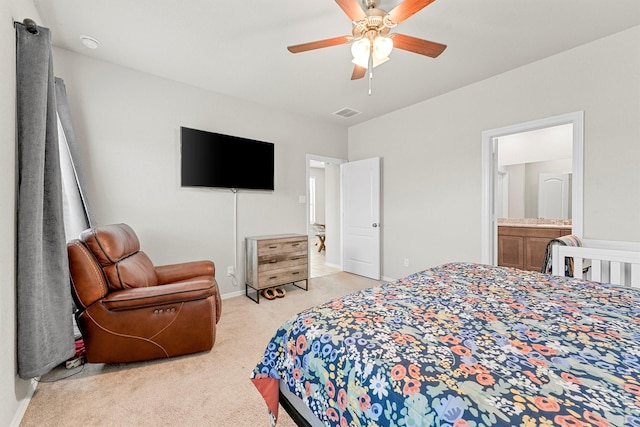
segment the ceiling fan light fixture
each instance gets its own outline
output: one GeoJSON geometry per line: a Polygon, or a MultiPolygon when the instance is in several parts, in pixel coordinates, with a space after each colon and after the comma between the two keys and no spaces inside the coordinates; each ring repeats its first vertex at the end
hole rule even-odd
{"type": "Polygon", "coordinates": [[[393,43],[391,39],[383,36],[377,36],[373,41],[373,48],[369,39],[364,37],[353,42],[351,49],[353,57],[352,63],[364,68],[369,68],[369,57],[372,53],[372,65],[374,68],[383,63],[389,60],[388,56],[393,48],[393,43]]]}
{"type": "Polygon", "coordinates": [[[351,52],[354,58],[354,64],[356,60],[359,66],[361,62],[367,64],[369,54],[371,49],[370,41],[366,38],[361,38],[361,39],[354,41],[351,47],[351,52]]]}
{"type": "Polygon", "coordinates": [[[388,61],[391,58],[387,57],[381,58],[379,59],[374,56],[373,64],[374,68],[388,61]]]}
{"type": "MultiPolygon", "coordinates": [[[[368,54],[366,58],[353,58],[352,63],[366,69],[370,68],[369,67],[369,61],[368,54]]],[[[372,58],[372,64],[373,68],[377,67],[377,66],[382,64],[390,59],[391,58],[387,57],[379,59],[374,55],[372,58]]]]}
{"type": "Polygon", "coordinates": [[[373,44],[373,52],[374,58],[382,59],[387,58],[387,59],[393,48],[393,43],[392,39],[384,36],[379,35],[374,39],[373,44]]]}
{"type": "Polygon", "coordinates": [[[368,69],[368,58],[365,58],[363,61],[362,58],[355,58],[355,56],[352,60],[352,63],[358,66],[366,69],[367,67],[368,69]]]}

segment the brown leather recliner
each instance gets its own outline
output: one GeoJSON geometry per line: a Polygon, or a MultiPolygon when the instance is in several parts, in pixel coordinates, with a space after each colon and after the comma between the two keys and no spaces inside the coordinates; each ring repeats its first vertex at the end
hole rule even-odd
{"type": "Polygon", "coordinates": [[[164,358],[210,350],[215,342],[216,326],[221,314],[221,301],[215,276],[215,264],[211,261],[198,261],[161,266],[154,266],[148,256],[140,250],[140,243],[134,231],[127,224],[112,224],[93,228],[83,231],[79,239],[68,242],[68,250],[72,295],[77,307],[76,320],[84,341],[87,361],[93,363],[121,363],[164,358]]]}

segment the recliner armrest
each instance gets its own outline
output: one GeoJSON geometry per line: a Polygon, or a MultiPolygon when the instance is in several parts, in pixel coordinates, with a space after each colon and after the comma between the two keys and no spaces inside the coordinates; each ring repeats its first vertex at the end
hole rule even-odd
{"type": "Polygon", "coordinates": [[[155,266],[156,275],[157,275],[159,284],[167,284],[201,276],[214,277],[215,275],[215,266],[213,262],[209,260],[202,260],[182,263],[159,266],[155,266]]]}
{"type": "Polygon", "coordinates": [[[130,310],[161,305],[172,304],[177,304],[207,298],[217,293],[217,287],[214,280],[208,279],[199,279],[190,281],[149,287],[133,288],[112,292],[98,302],[103,305],[110,311],[115,311],[130,310]]]}

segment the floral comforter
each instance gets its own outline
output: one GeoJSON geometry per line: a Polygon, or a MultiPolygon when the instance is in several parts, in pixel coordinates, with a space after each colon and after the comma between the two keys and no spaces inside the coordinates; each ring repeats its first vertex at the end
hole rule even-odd
{"type": "Polygon", "coordinates": [[[275,420],[277,416],[278,380],[282,380],[327,426],[609,426],[640,426],[640,290],[507,268],[465,263],[451,263],[416,273],[394,282],[356,292],[308,309],[293,317],[278,329],[251,375],[252,380],[265,399],[275,420]]]}

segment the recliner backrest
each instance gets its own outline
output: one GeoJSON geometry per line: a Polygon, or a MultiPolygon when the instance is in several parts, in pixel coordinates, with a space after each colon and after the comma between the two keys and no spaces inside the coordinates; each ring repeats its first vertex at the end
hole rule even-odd
{"type": "Polygon", "coordinates": [[[140,243],[134,231],[127,224],[113,224],[93,228],[86,230],[81,234],[80,239],[93,254],[105,273],[109,289],[114,290],[153,286],[158,285],[158,279],[152,262],[146,254],[140,250],[140,243]]]}
{"type": "Polygon", "coordinates": [[[93,254],[89,250],[84,243],[76,239],[67,243],[67,247],[69,260],[70,275],[72,290],[72,295],[78,309],[83,310],[95,302],[105,297],[109,291],[107,282],[104,274],[93,254]]]}

